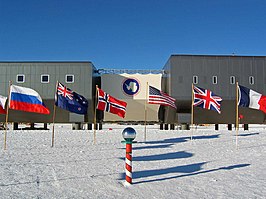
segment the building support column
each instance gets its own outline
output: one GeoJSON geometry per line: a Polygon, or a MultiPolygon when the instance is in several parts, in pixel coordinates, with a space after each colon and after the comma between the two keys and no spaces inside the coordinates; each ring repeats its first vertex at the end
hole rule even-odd
{"type": "Polygon", "coordinates": [[[231,131],[232,131],[232,124],[228,124],[228,130],[231,131]]]}
{"type": "Polygon", "coordinates": [[[92,130],[92,123],[88,123],[87,129],[90,130],[92,130]]]}
{"type": "Polygon", "coordinates": [[[19,123],[15,122],[13,124],[13,130],[18,130],[18,124],[19,123]]]}
{"type": "Polygon", "coordinates": [[[175,129],[175,125],[174,124],[170,124],[170,130],[174,130],[175,129]]]}

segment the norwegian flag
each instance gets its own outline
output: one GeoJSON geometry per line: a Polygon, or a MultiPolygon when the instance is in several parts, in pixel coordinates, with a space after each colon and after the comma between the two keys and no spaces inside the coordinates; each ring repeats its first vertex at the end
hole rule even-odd
{"type": "Polygon", "coordinates": [[[123,118],[125,117],[127,103],[123,101],[117,99],[111,96],[102,90],[98,88],[98,100],[97,109],[108,112],[115,114],[123,118]]]}
{"type": "Polygon", "coordinates": [[[193,85],[194,89],[194,101],[193,105],[199,107],[206,109],[218,111],[216,112],[221,113],[220,109],[221,105],[222,98],[214,94],[212,91],[201,88],[194,86],[193,85]]]}

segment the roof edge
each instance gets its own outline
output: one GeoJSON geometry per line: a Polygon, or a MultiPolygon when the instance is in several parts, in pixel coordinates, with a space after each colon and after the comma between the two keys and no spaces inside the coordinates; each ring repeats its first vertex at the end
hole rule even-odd
{"type": "Polygon", "coordinates": [[[90,61],[0,61],[0,63],[93,63],[90,61]]]}
{"type": "Polygon", "coordinates": [[[212,54],[208,54],[210,55],[206,54],[205,55],[203,54],[171,54],[170,57],[179,56],[194,56],[209,57],[261,57],[265,58],[266,56],[265,54],[265,56],[261,55],[240,55],[232,54],[224,55],[212,54]]]}

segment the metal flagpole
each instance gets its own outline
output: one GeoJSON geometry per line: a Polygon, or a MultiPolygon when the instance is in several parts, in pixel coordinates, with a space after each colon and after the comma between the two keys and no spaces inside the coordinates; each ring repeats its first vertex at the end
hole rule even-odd
{"type": "Polygon", "coordinates": [[[96,114],[97,108],[98,94],[98,85],[96,85],[96,91],[95,98],[95,102],[94,117],[94,144],[96,144],[96,127],[97,129],[96,124],[97,126],[96,119],[96,114]]]}
{"type": "Polygon", "coordinates": [[[145,116],[144,114],[145,119],[144,117],[145,123],[144,138],[144,142],[146,142],[146,135],[147,127],[146,129],[147,123],[146,125],[147,121],[147,107],[148,93],[148,82],[146,82],[146,93],[145,108],[145,116]]]}
{"type": "MultiPolygon", "coordinates": [[[[56,110],[56,106],[54,102],[54,106],[53,109],[54,107],[53,114],[53,120],[52,135],[52,143],[51,147],[55,146],[54,145],[54,130],[55,122],[56,110]]],[[[55,96],[58,97],[57,95],[58,81],[57,81],[56,85],[55,96]]],[[[56,98],[55,100],[57,100],[56,98]]]]}
{"type": "Polygon", "coordinates": [[[192,141],[193,133],[193,128],[192,127],[194,123],[194,86],[192,82],[192,96],[191,111],[191,139],[192,141]]]}
{"type": "Polygon", "coordinates": [[[10,93],[11,95],[10,90],[10,88],[12,84],[12,81],[9,81],[8,95],[7,102],[7,108],[5,124],[5,128],[4,141],[4,150],[6,150],[7,146],[7,137],[8,121],[9,112],[10,98],[10,93]]]}
{"type": "Polygon", "coordinates": [[[55,146],[54,145],[54,136],[55,138],[54,134],[55,135],[54,131],[55,125],[55,120],[56,110],[56,106],[54,103],[53,112],[53,121],[52,134],[52,143],[51,147],[55,146]]]}
{"type": "Polygon", "coordinates": [[[238,89],[239,87],[238,82],[236,82],[236,149],[238,146],[238,137],[239,123],[239,109],[238,105],[239,97],[238,89]]]}

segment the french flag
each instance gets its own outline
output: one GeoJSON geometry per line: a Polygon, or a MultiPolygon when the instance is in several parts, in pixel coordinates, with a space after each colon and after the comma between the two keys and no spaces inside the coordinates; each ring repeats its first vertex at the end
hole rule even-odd
{"type": "Polygon", "coordinates": [[[239,85],[238,87],[239,93],[239,98],[238,105],[242,107],[248,107],[253,109],[257,109],[263,111],[265,114],[266,112],[266,96],[264,96],[261,94],[248,88],[239,85]]]}
{"type": "Polygon", "coordinates": [[[30,88],[23,87],[14,85],[11,85],[10,90],[10,95],[9,108],[12,109],[24,111],[29,112],[34,112],[44,114],[50,114],[50,112],[48,108],[46,108],[39,94],[34,90],[30,88]]]}
{"type": "Polygon", "coordinates": [[[0,114],[6,114],[5,105],[7,99],[8,98],[0,95],[0,114]]]}

